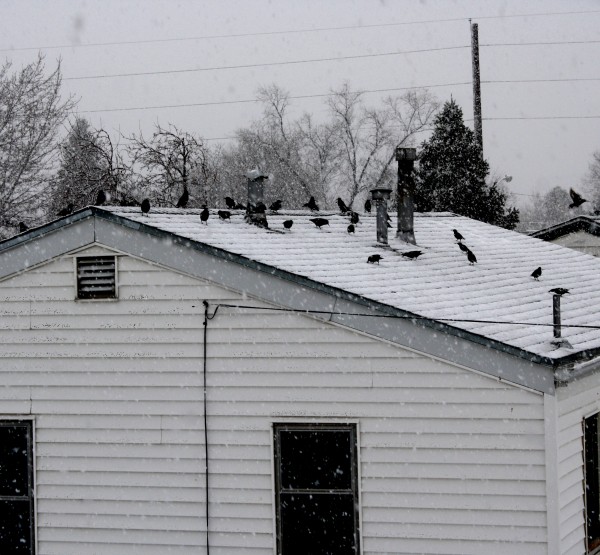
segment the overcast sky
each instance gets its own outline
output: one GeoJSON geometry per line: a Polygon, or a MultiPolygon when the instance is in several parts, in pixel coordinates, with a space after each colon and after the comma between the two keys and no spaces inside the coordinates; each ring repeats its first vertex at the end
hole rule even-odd
{"type": "MultiPolygon", "coordinates": [[[[91,1],[61,0],[4,0],[0,1],[1,55],[19,67],[34,60],[39,50],[46,55],[49,68],[61,57],[64,78],[63,91],[79,98],[78,111],[94,125],[128,134],[138,130],[150,132],[155,122],[170,123],[208,139],[228,137],[260,115],[260,106],[253,102],[235,102],[254,99],[258,86],[276,83],[295,96],[322,95],[348,81],[353,88],[363,90],[399,89],[395,91],[367,93],[365,100],[375,106],[388,94],[400,94],[408,87],[429,87],[441,102],[453,96],[462,107],[468,125],[472,126],[472,78],[469,17],[479,25],[484,152],[494,172],[514,176],[508,188],[526,202],[532,192],[545,192],[555,185],[579,187],[594,151],[600,149],[600,0],[447,0],[443,1],[387,0],[113,0],[91,1]]],[[[294,115],[307,111],[317,115],[325,113],[323,96],[293,100],[294,115]]]]}

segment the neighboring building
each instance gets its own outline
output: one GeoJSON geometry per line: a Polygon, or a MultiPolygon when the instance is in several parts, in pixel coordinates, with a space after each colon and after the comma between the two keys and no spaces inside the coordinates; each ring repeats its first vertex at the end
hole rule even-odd
{"type": "Polygon", "coordinates": [[[577,217],[544,229],[531,233],[531,236],[537,238],[577,250],[581,252],[595,256],[600,256],[600,216],[577,216],[577,217]]]}
{"type": "Polygon", "coordinates": [[[600,261],[577,252],[452,214],[427,214],[415,216],[416,247],[391,238],[389,247],[375,242],[375,217],[362,216],[354,234],[347,234],[348,219],[328,214],[329,225],[317,230],[308,213],[267,214],[270,230],[247,224],[240,212],[221,222],[213,210],[207,225],[201,223],[198,210],[153,209],[147,217],[134,208],[88,208],[0,243],[0,498],[0,552],[52,555],[274,554],[318,553],[407,554],[590,554],[599,540],[598,417],[600,410],[600,332],[600,315],[600,261]],[[553,341],[551,293],[553,287],[571,288],[562,300],[562,343],[553,341]],[[452,229],[459,230],[479,261],[471,266],[455,242],[452,229]],[[418,248],[424,253],[414,261],[400,254],[418,248]],[[544,269],[539,282],[529,276],[538,265],[544,269]],[[366,262],[376,252],[384,257],[378,265],[366,262]],[[282,230],[285,219],[295,220],[291,231],[282,230]]]}

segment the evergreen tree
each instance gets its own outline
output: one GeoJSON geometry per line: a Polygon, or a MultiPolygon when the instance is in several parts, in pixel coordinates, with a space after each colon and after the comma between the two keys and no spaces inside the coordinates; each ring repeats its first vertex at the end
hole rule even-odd
{"type": "Polygon", "coordinates": [[[462,109],[452,99],[444,104],[443,108],[434,120],[434,130],[430,139],[422,143],[418,169],[416,174],[415,199],[418,211],[449,211],[489,223],[512,229],[518,224],[519,214],[516,208],[506,206],[507,194],[496,183],[487,186],[485,179],[489,172],[489,166],[482,156],[481,147],[475,138],[473,131],[464,125],[462,109]]]}

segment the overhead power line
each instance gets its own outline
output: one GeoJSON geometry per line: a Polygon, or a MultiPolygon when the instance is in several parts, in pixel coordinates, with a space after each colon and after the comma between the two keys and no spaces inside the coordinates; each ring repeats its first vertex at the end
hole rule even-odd
{"type": "Polygon", "coordinates": [[[380,53],[330,57],[322,58],[305,59],[276,62],[268,62],[249,64],[241,64],[225,66],[216,66],[200,68],[190,68],[142,72],[134,72],[115,74],[109,74],[82,76],[64,77],[63,81],[130,77],[201,72],[252,68],[261,67],[291,65],[357,59],[394,56],[412,54],[453,50],[469,48],[468,45],[401,51],[396,51],[380,53]]]}
{"type": "MultiPolygon", "coordinates": [[[[259,32],[212,35],[204,35],[188,37],[179,37],[159,39],[150,39],[72,44],[34,46],[10,48],[1,48],[0,52],[13,52],[33,50],[46,50],[100,47],[160,43],[223,39],[236,39],[248,37],[285,35],[307,33],[331,32],[338,31],[369,29],[415,25],[460,22],[466,22],[469,18],[461,17],[459,18],[433,19],[374,24],[311,28],[259,32]]],[[[585,11],[549,12],[481,16],[471,18],[475,20],[501,19],[512,18],[539,17],[593,14],[600,13],[600,10],[587,10],[585,11]]]]}
{"type": "Polygon", "coordinates": [[[600,40],[583,40],[579,41],[548,41],[530,42],[508,43],[492,43],[480,44],[481,47],[507,47],[530,46],[536,46],[559,45],[568,45],[591,44],[596,44],[600,43],[600,40]]]}

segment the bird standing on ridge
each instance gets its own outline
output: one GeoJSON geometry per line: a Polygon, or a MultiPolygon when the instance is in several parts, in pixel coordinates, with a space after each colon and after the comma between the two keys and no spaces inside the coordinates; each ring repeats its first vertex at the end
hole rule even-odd
{"type": "Polygon", "coordinates": [[[281,200],[277,200],[271,204],[269,208],[270,210],[275,212],[279,211],[282,207],[282,202],[281,200]]]}
{"type": "Polygon", "coordinates": [[[231,214],[229,211],[223,210],[218,210],[218,212],[217,212],[220,219],[225,220],[230,220],[231,214]]]}
{"type": "Polygon", "coordinates": [[[365,212],[370,213],[371,213],[371,209],[372,207],[370,198],[369,200],[368,198],[365,202],[364,206],[365,212]]]}
{"type": "Polygon", "coordinates": [[[359,217],[358,213],[352,211],[350,215],[350,222],[355,225],[359,223],[359,217]]]}
{"type": "Polygon", "coordinates": [[[304,204],[303,205],[303,206],[308,208],[312,211],[319,211],[319,207],[316,202],[314,198],[314,196],[311,196],[308,202],[304,204]]]}
{"type": "Polygon", "coordinates": [[[186,207],[189,200],[189,193],[186,185],[184,185],[184,187],[183,192],[178,201],[176,205],[176,208],[184,208],[186,207]]]}
{"type": "Polygon", "coordinates": [[[477,259],[474,253],[469,249],[468,249],[466,254],[469,262],[472,265],[476,263],[477,263],[477,259]]]}
{"type": "Polygon", "coordinates": [[[18,226],[19,228],[19,233],[23,233],[27,231],[28,231],[29,227],[23,222],[19,222],[18,226]]]}
{"type": "Polygon", "coordinates": [[[421,255],[423,254],[423,251],[417,250],[413,250],[415,251],[409,251],[401,253],[401,256],[411,259],[416,259],[421,255]]]}
{"type": "Polygon", "coordinates": [[[579,207],[580,206],[584,203],[588,201],[587,200],[583,198],[572,188],[571,187],[569,193],[573,202],[569,205],[570,209],[579,207]]]}
{"type": "Polygon", "coordinates": [[[99,190],[97,194],[97,196],[95,204],[96,206],[100,206],[104,204],[106,202],[107,198],[106,194],[103,190],[99,190]]]}
{"type": "Polygon", "coordinates": [[[541,267],[537,267],[531,274],[531,276],[534,280],[538,281],[542,273],[542,269],[541,267]]]}
{"type": "Polygon", "coordinates": [[[350,234],[351,233],[355,233],[355,228],[354,224],[349,224],[347,228],[347,232],[350,234]]]}
{"type": "Polygon", "coordinates": [[[226,196],[224,198],[226,205],[229,209],[233,209],[236,207],[236,203],[234,199],[230,197],[226,196]]]}
{"type": "Polygon", "coordinates": [[[207,225],[207,221],[209,218],[209,211],[206,205],[203,205],[203,209],[200,215],[201,224],[204,223],[207,225]]]}
{"type": "Polygon", "coordinates": [[[284,228],[288,230],[289,230],[292,228],[293,224],[293,220],[285,220],[283,223],[284,228]]]}
{"type": "Polygon", "coordinates": [[[149,199],[148,200],[147,198],[142,201],[141,206],[142,215],[146,215],[147,216],[151,208],[151,205],[149,199]]]}
{"type": "Polygon", "coordinates": [[[72,213],[73,211],[74,205],[73,203],[69,203],[67,207],[60,210],[57,214],[57,216],[62,217],[66,216],[72,213]]]}
{"type": "Polygon", "coordinates": [[[349,210],[349,209],[342,199],[339,196],[337,199],[337,203],[339,208],[342,215],[346,214],[349,210]]]}

